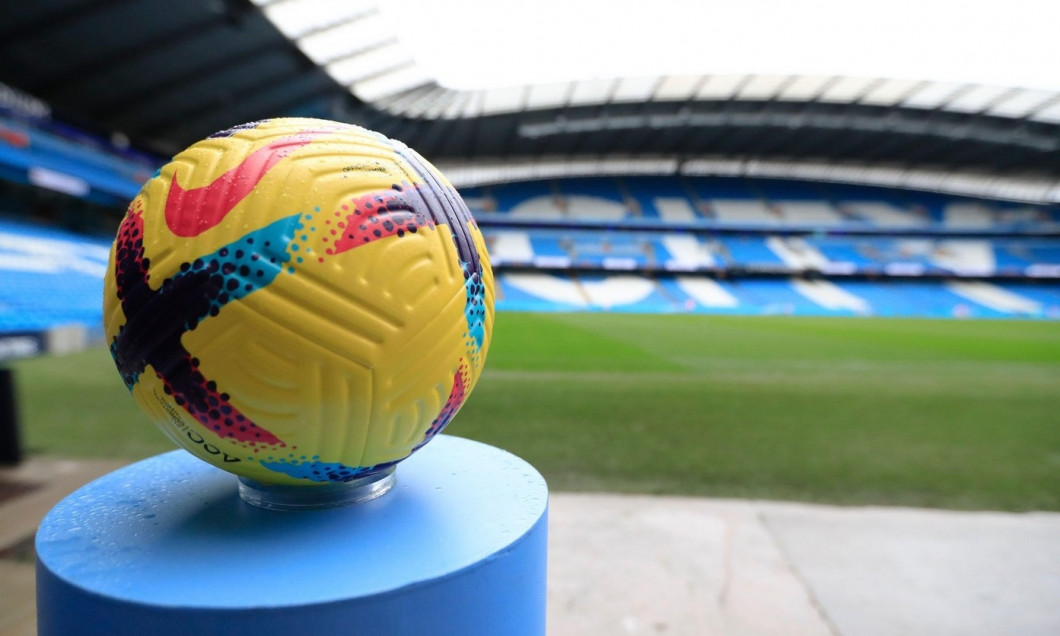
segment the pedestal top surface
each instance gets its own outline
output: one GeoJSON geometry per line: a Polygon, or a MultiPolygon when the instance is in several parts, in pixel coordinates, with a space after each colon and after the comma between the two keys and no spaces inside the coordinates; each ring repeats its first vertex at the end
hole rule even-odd
{"type": "Polygon", "coordinates": [[[442,435],[397,466],[397,483],[391,492],[373,501],[340,508],[284,512],[256,508],[239,499],[236,477],[201,461],[186,452],[175,451],[144,460],[89,483],[59,503],[43,520],[37,536],[38,559],[50,570],[70,583],[121,599],[164,605],[208,607],[275,607],[367,596],[446,577],[503,551],[533,527],[547,508],[547,485],[534,467],[510,453],[473,441],[442,435]]]}

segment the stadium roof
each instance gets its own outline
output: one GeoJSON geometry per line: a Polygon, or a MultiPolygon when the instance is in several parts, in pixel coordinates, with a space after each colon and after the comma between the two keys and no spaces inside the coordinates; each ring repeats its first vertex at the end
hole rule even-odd
{"type": "MultiPolygon", "coordinates": [[[[1043,201],[1060,201],[1060,81],[1013,75],[1013,83],[978,83],[969,77],[948,82],[925,72],[923,77],[845,74],[810,65],[807,74],[777,66],[746,73],[730,63],[713,65],[724,72],[603,76],[506,86],[494,79],[477,88],[468,81],[441,77],[424,43],[426,31],[405,13],[404,23],[373,1],[350,0],[316,11],[326,0],[40,0],[30,3],[9,3],[0,33],[0,80],[49,103],[60,117],[97,130],[118,131],[142,147],[167,155],[208,134],[238,123],[279,115],[317,116],[358,123],[401,139],[466,183],[553,174],[609,172],[764,175],[868,182],[1043,201]]],[[[453,27],[438,23],[436,29],[452,41],[517,39],[515,25],[453,27]]],[[[551,50],[590,15],[583,9],[565,17],[564,28],[541,34],[542,21],[534,22],[539,48],[551,50]]],[[[1039,39],[1030,24],[1049,24],[1050,3],[1038,3],[1042,8],[1020,27],[1027,43],[1039,39]]],[[[668,32],[649,38],[644,34],[622,34],[629,45],[647,53],[668,32]]],[[[761,47],[793,52],[793,45],[770,40],[767,32],[743,31],[761,47]]],[[[851,48],[836,30],[833,56],[844,57],[851,48]]],[[[978,60],[965,47],[956,58],[970,68],[978,60]]],[[[895,47],[929,48],[939,43],[895,41],[895,47]]],[[[481,3],[445,4],[459,17],[459,10],[481,3]]],[[[1022,15],[1012,0],[1003,19],[1022,15]]],[[[1010,59],[997,46],[981,44],[1001,59],[1010,59]]],[[[1033,59],[1033,50],[1019,49],[1018,60],[1033,59]]],[[[660,0],[657,9],[673,9],[671,0],[660,0]]],[[[505,57],[493,47],[481,56],[505,57]]],[[[967,31],[965,40],[986,37],[967,31]]],[[[399,8],[414,0],[393,0],[399,8]]]]}
{"type": "MultiPolygon", "coordinates": [[[[381,17],[399,28],[402,44],[444,87],[470,89],[629,76],[688,75],[804,75],[884,77],[1044,89],[1060,89],[1060,71],[1054,66],[1054,26],[1060,19],[1060,4],[1031,0],[893,0],[887,2],[839,0],[654,0],[650,3],[627,0],[536,0],[532,2],[457,0],[387,0],[379,5],[381,17]]],[[[286,32],[307,23],[335,25],[343,15],[339,7],[358,12],[365,10],[348,0],[262,1],[267,13],[286,32]]]]}

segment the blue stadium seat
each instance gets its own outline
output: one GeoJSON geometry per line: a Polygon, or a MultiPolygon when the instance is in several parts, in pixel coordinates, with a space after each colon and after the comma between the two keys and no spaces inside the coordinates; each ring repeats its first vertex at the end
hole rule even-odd
{"type": "Polygon", "coordinates": [[[623,184],[630,195],[639,205],[641,216],[646,219],[660,218],[660,213],[657,207],[657,199],[672,200],[683,200],[695,212],[683,182],[673,178],[644,177],[642,178],[631,178],[623,180],[623,184]]]}
{"type": "Polygon", "coordinates": [[[106,270],[109,242],[74,234],[53,228],[40,227],[0,220],[0,331],[35,330],[67,325],[82,325],[95,334],[101,330],[103,277],[106,270]]]}
{"type": "Polygon", "coordinates": [[[859,239],[837,237],[833,238],[818,238],[806,239],[809,243],[818,249],[829,261],[837,263],[851,263],[861,267],[869,267],[878,266],[882,263],[865,255],[861,248],[859,239]]]}
{"type": "Polygon", "coordinates": [[[622,193],[614,179],[606,178],[571,178],[557,182],[558,188],[562,195],[581,195],[595,197],[623,204],[624,199],[622,193]]]}
{"type": "Polygon", "coordinates": [[[1030,259],[1033,263],[1048,264],[1060,264],[1060,246],[1055,243],[1049,244],[1036,243],[1028,246],[1028,250],[1030,254],[1030,259]]]}
{"type": "Polygon", "coordinates": [[[497,212],[502,213],[509,212],[518,205],[534,197],[553,195],[548,182],[539,181],[535,182],[520,182],[491,186],[488,191],[497,202],[497,212]]]}
{"type": "Polygon", "coordinates": [[[759,199],[759,195],[747,180],[739,178],[702,178],[691,181],[693,189],[700,198],[707,199],[759,199]]]}
{"type": "Polygon", "coordinates": [[[827,315],[836,313],[825,308],[811,301],[804,296],[795,291],[788,279],[744,279],[732,284],[731,289],[740,300],[741,304],[757,308],[757,313],[771,315],[776,314],[827,315]]]}
{"type": "Polygon", "coordinates": [[[828,198],[824,186],[815,183],[786,181],[761,180],[755,183],[755,187],[761,195],[770,200],[824,201],[828,198]]]}
{"type": "Polygon", "coordinates": [[[728,261],[732,264],[748,266],[763,266],[780,267],[785,265],[783,260],[767,247],[765,237],[753,236],[741,236],[737,237],[726,237],[719,240],[728,251],[728,261]]]}
{"type": "Polygon", "coordinates": [[[1010,269],[1022,272],[1029,265],[1033,263],[1034,256],[1026,243],[1014,241],[995,241],[993,245],[996,266],[999,271],[1010,269]]]}
{"type": "Polygon", "coordinates": [[[560,236],[555,234],[538,232],[532,232],[530,235],[530,240],[535,257],[557,257],[570,258],[570,253],[560,244],[560,236]]]}

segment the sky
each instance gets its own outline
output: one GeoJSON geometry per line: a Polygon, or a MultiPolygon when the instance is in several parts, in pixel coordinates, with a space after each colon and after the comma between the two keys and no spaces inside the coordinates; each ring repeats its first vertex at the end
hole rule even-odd
{"type": "Polygon", "coordinates": [[[399,36],[417,60],[447,88],[477,89],[584,79],[681,74],[774,74],[843,75],[975,83],[1060,91],[1060,0],[698,0],[538,0],[517,2],[505,0],[380,0],[383,14],[399,26],[399,36]]]}

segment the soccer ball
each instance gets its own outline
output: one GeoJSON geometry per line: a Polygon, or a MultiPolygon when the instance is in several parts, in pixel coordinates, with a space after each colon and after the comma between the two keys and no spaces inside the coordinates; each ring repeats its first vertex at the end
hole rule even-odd
{"type": "Polygon", "coordinates": [[[462,198],[440,172],[406,145],[360,127],[317,119],[278,118],[237,126],[195,143],[158,171],[131,202],[112,246],[104,293],[104,327],[116,365],[132,396],[168,437],[195,455],[227,471],[266,484],[311,485],[350,481],[386,470],[428,442],[448,424],[477,383],[489,348],[493,322],[494,283],[484,240],[462,198]]]}

